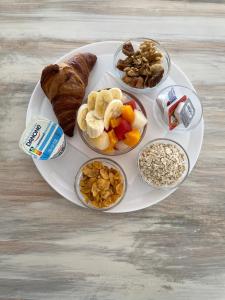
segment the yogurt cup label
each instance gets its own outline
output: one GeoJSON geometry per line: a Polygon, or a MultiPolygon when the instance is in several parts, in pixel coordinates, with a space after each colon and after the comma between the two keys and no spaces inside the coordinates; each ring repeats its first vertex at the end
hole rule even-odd
{"type": "Polygon", "coordinates": [[[48,160],[59,156],[65,151],[66,143],[65,136],[61,127],[56,123],[50,120],[43,118],[33,118],[23,133],[20,140],[19,145],[22,150],[29,155],[35,158],[42,160],[48,160]]]}

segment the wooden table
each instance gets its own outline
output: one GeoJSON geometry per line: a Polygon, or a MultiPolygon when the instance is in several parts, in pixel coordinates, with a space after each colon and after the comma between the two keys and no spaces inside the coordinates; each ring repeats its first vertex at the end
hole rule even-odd
{"type": "Polygon", "coordinates": [[[141,0],[75,1],[11,0],[0,2],[0,95],[1,99],[0,122],[0,299],[47,299],[112,300],[116,299],[143,300],[201,299],[208,300],[225,300],[225,111],[225,1],[155,1],[141,0]],[[204,144],[198,163],[188,179],[174,194],[159,204],[138,212],[114,215],[98,213],[78,207],[64,199],[51,189],[38,173],[31,159],[18,149],[18,140],[24,128],[26,111],[30,96],[44,66],[72,49],[93,41],[126,39],[130,37],[148,36],[161,41],[168,49],[174,62],[178,64],[191,79],[200,96],[204,106],[205,130],[204,144]]]}

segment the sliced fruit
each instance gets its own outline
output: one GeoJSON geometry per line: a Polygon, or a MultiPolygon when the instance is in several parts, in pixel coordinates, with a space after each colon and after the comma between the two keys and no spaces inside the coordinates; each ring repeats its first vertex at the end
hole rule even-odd
{"type": "Polygon", "coordinates": [[[94,110],[95,108],[95,104],[98,93],[97,91],[93,91],[88,95],[88,99],[87,103],[88,107],[88,111],[94,110]]]}
{"type": "Polygon", "coordinates": [[[105,111],[108,105],[113,99],[111,92],[108,90],[101,90],[97,95],[95,105],[95,114],[98,119],[103,119],[104,117],[105,111]]]}
{"type": "Polygon", "coordinates": [[[103,120],[100,120],[95,117],[95,113],[92,109],[92,111],[88,112],[86,116],[87,130],[87,134],[88,134],[90,138],[95,138],[99,136],[103,133],[104,129],[104,124],[103,120]]]}
{"type": "Polygon", "coordinates": [[[115,150],[113,147],[109,146],[108,148],[104,150],[104,153],[107,154],[112,154],[115,150]]]}
{"type": "Polygon", "coordinates": [[[120,142],[119,140],[115,146],[115,148],[119,151],[123,151],[127,149],[128,147],[122,140],[120,142]]]}
{"type": "Polygon", "coordinates": [[[117,99],[122,100],[123,96],[123,95],[122,91],[118,88],[112,88],[109,90],[112,95],[113,99],[117,99]]]}
{"type": "Polygon", "coordinates": [[[118,139],[113,129],[108,132],[108,133],[110,144],[111,147],[114,148],[118,141],[118,139]]]}
{"type": "Polygon", "coordinates": [[[120,116],[119,118],[113,118],[110,120],[110,124],[111,128],[114,128],[118,126],[121,120],[120,116]]]}
{"type": "Polygon", "coordinates": [[[121,119],[120,123],[115,129],[114,127],[114,131],[118,139],[119,140],[123,140],[125,137],[125,133],[126,133],[132,130],[131,126],[129,122],[123,119],[121,119]]]}
{"type": "Polygon", "coordinates": [[[135,118],[134,112],[131,106],[129,105],[123,105],[122,112],[122,118],[126,120],[130,123],[132,123],[134,120],[134,116],[135,118]]]}
{"type": "Polygon", "coordinates": [[[125,139],[123,141],[125,144],[131,147],[134,147],[139,141],[141,137],[141,134],[139,130],[135,128],[136,129],[134,129],[130,131],[125,134],[125,139]]]}
{"type": "Polygon", "coordinates": [[[96,138],[89,138],[88,140],[91,145],[96,148],[100,150],[104,150],[108,148],[110,145],[110,140],[108,135],[104,130],[103,133],[99,136],[96,138]]]}
{"type": "Polygon", "coordinates": [[[104,118],[104,126],[107,131],[108,129],[110,124],[110,120],[113,118],[116,118],[120,116],[122,112],[122,109],[123,105],[122,101],[118,99],[113,99],[108,105],[105,111],[104,118]]]}
{"type": "Polygon", "coordinates": [[[147,124],[147,120],[143,113],[140,111],[135,109],[134,112],[134,120],[132,124],[133,129],[134,128],[143,129],[143,127],[147,124]]]}
{"type": "Polygon", "coordinates": [[[135,100],[130,100],[130,101],[125,103],[126,105],[130,105],[133,109],[133,110],[137,108],[137,106],[135,100]]]}
{"type": "Polygon", "coordinates": [[[79,126],[82,131],[86,131],[87,127],[86,120],[86,116],[88,112],[88,105],[86,104],[84,104],[80,106],[77,113],[77,122],[79,126]]]}

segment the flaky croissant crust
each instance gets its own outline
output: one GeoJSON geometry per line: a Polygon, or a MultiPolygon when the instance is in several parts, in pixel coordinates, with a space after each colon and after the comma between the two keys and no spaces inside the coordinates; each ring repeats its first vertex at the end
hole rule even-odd
{"type": "Polygon", "coordinates": [[[60,125],[63,129],[64,133],[68,135],[68,136],[72,136],[76,122],[76,113],[84,97],[85,93],[85,89],[88,83],[89,74],[93,67],[97,59],[96,55],[89,53],[85,53],[81,54],[77,54],[70,59],[65,63],[55,64],[49,65],[43,69],[41,77],[41,86],[44,92],[51,102],[52,106],[57,118],[60,125]]]}

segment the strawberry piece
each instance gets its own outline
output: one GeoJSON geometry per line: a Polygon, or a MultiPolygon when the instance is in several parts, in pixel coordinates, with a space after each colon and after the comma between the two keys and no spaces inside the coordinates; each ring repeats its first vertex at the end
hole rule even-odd
{"type": "Polygon", "coordinates": [[[121,118],[120,124],[115,128],[114,127],[114,131],[118,139],[119,140],[123,140],[125,137],[125,133],[126,133],[132,130],[130,123],[127,121],[121,118]]]}
{"type": "Polygon", "coordinates": [[[130,105],[131,106],[133,110],[137,108],[137,106],[135,100],[130,100],[130,101],[125,103],[126,105],[130,105]]]}

